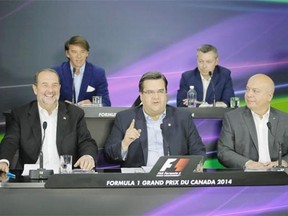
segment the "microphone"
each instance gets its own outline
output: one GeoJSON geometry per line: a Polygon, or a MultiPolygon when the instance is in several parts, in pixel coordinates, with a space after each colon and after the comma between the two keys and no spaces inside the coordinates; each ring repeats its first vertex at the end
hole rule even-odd
{"type": "Polygon", "coordinates": [[[43,134],[44,134],[41,142],[40,157],[39,155],[40,161],[40,169],[43,169],[43,154],[42,147],[45,139],[45,135],[46,133],[45,132],[47,127],[47,123],[45,120],[43,123],[43,132],[44,130],[43,134]]]}
{"type": "Polygon", "coordinates": [[[72,103],[75,104],[76,102],[75,86],[74,79],[76,71],[76,69],[77,68],[73,67],[73,71],[72,82],[72,103]]]}
{"type": "Polygon", "coordinates": [[[213,91],[213,107],[217,106],[216,105],[216,98],[215,91],[215,87],[214,83],[212,79],[213,76],[211,71],[209,71],[209,75],[211,79],[210,79],[213,91]]]}
{"type": "Polygon", "coordinates": [[[29,173],[29,178],[32,179],[38,179],[42,180],[44,179],[48,179],[48,175],[49,176],[55,173],[54,172],[53,170],[47,170],[43,168],[43,151],[42,149],[45,138],[46,130],[47,126],[47,122],[45,121],[44,121],[42,126],[43,130],[43,137],[41,141],[41,145],[40,149],[39,160],[40,166],[39,164],[39,169],[35,170],[30,170],[29,173]]]}
{"type": "MultiPolygon", "coordinates": [[[[280,141],[278,144],[278,166],[274,167],[271,168],[271,171],[282,171],[285,169],[283,169],[284,167],[282,165],[282,144],[280,141]]],[[[271,122],[267,122],[267,126],[271,135],[273,136],[274,140],[276,140],[274,135],[272,133],[272,127],[271,122]]]]}
{"type": "MultiPolygon", "coordinates": [[[[166,138],[165,139],[163,128],[164,130],[164,124],[162,123],[161,122],[160,127],[162,134],[163,140],[163,144],[166,145],[167,149],[167,155],[170,156],[171,154],[170,147],[169,143],[166,138]]],[[[169,126],[171,126],[170,122],[168,125],[169,126]]]]}

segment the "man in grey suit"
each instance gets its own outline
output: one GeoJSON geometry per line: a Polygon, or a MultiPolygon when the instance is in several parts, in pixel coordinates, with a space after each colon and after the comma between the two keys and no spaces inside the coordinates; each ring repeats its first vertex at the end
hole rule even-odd
{"type": "Polygon", "coordinates": [[[52,69],[44,69],[36,73],[33,86],[33,90],[38,100],[18,108],[11,111],[11,122],[9,124],[4,137],[0,146],[0,171],[8,172],[12,160],[17,150],[19,150],[19,157],[16,169],[23,169],[24,164],[32,164],[39,163],[39,155],[42,148],[44,158],[44,168],[50,167],[55,167],[54,172],[60,166],[59,155],[69,154],[73,156],[73,161],[74,167],[78,167],[82,169],[91,170],[95,165],[97,154],[97,147],[96,142],[92,139],[85,122],[83,110],[71,104],[62,102],[58,102],[60,93],[60,80],[56,71],[52,69]],[[41,126],[48,125],[45,129],[41,126]],[[46,135],[44,140],[43,134],[46,135]],[[42,139],[44,141],[42,146],[42,139]]]}
{"type": "Polygon", "coordinates": [[[203,143],[194,124],[190,111],[182,108],[177,108],[167,105],[167,80],[164,75],[158,72],[148,72],[141,77],[139,84],[139,93],[142,105],[117,113],[112,130],[105,144],[105,152],[107,157],[112,160],[120,163],[122,167],[136,167],[147,166],[151,167],[156,163],[160,156],[167,155],[199,155],[206,156],[206,151],[203,143]]]}
{"type": "Polygon", "coordinates": [[[280,158],[282,157],[281,165],[287,166],[288,158],[288,115],[274,108],[270,107],[270,103],[273,97],[274,91],[274,83],[272,79],[266,75],[262,74],[256,74],[249,79],[247,83],[245,95],[246,107],[242,107],[229,112],[224,115],[224,117],[222,129],[218,143],[218,157],[220,162],[225,166],[230,168],[255,169],[267,169],[278,165],[280,145],[282,149],[282,154],[280,158]]]}

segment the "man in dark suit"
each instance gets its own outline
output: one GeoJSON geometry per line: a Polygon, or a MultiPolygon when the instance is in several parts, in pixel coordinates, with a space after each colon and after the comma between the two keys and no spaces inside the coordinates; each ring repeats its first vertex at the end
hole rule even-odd
{"type": "Polygon", "coordinates": [[[37,101],[33,101],[26,105],[12,110],[11,115],[11,121],[9,124],[4,137],[0,146],[0,170],[7,172],[9,171],[9,166],[17,150],[19,150],[19,157],[16,169],[23,169],[24,164],[32,164],[39,163],[39,155],[42,147],[44,158],[44,165],[59,168],[59,155],[72,155],[74,167],[79,167],[83,169],[91,170],[95,165],[98,150],[96,143],[92,138],[86,126],[83,110],[74,105],[62,102],[58,102],[60,90],[60,85],[58,73],[51,69],[44,69],[36,73],[33,86],[33,90],[37,98],[37,101]],[[47,128],[43,129],[44,122],[47,122],[47,128]],[[46,135],[44,140],[44,130],[46,135]],[[43,138],[43,147],[41,145],[43,138]]]}
{"type": "Polygon", "coordinates": [[[188,106],[187,93],[190,87],[193,86],[197,93],[197,103],[200,105],[204,103],[213,104],[214,100],[214,93],[215,97],[216,106],[226,107],[230,105],[230,98],[234,96],[234,92],[233,85],[231,77],[231,71],[228,69],[218,65],[219,60],[218,55],[218,51],[213,45],[205,44],[197,49],[197,67],[193,70],[187,71],[183,73],[181,77],[179,90],[177,92],[177,106],[179,107],[188,106]]]}
{"type": "Polygon", "coordinates": [[[136,167],[147,166],[152,167],[161,156],[166,155],[199,155],[206,156],[206,151],[196,128],[189,110],[177,108],[167,105],[167,80],[164,75],[158,72],[148,72],[141,77],[139,84],[139,95],[143,105],[117,113],[112,130],[104,146],[106,155],[110,159],[114,161],[120,162],[121,166],[126,167],[136,167]]]}
{"type": "Polygon", "coordinates": [[[72,36],[65,44],[65,54],[69,61],[62,63],[61,65],[54,68],[58,73],[60,77],[61,85],[60,97],[60,101],[66,101],[74,103],[81,105],[91,104],[93,96],[102,96],[102,102],[103,106],[111,106],[111,104],[109,96],[108,85],[104,69],[94,65],[86,61],[88,57],[90,47],[88,41],[84,37],[80,36],[72,36]]]}
{"type": "Polygon", "coordinates": [[[279,144],[282,144],[282,159],[281,164],[287,167],[288,157],[288,115],[285,113],[270,107],[270,101],[272,100],[274,92],[274,83],[271,78],[263,74],[256,74],[249,79],[246,87],[245,98],[247,107],[242,107],[226,113],[225,112],[222,129],[218,143],[218,157],[220,162],[227,167],[233,168],[262,169],[267,169],[278,165],[279,154],[279,144]]]}

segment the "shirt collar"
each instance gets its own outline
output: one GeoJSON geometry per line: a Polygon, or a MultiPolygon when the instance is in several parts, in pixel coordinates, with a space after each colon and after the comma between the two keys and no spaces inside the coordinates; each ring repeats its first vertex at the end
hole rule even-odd
{"type": "MultiPolygon", "coordinates": [[[[154,121],[144,110],[143,106],[142,108],[146,121],[152,121],[153,120],[154,121]]],[[[165,109],[161,115],[160,116],[158,120],[157,121],[161,120],[161,123],[164,118],[165,118],[166,114],[166,107],[165,109]]]]}
{"type": "MultiPolygon", "coordinates": [[[[267,111],[262,117],[262,119],[267,119],[268,120],[269,119],[270,111],[270,105],[267,111]]],[[[260,116],[258,114],[251,110],[251,112],[254,118],[256,118],[260,119],[260,116]]]]}
{"type": "MultiPolygon", "coordinates": [[[[80,70],[80,74],[78,75],[83,75],[86,64],[86,62],[81,66],[80,70]]],[[[70,69],[73,77],[73,66],[70,61],[70,69]]]]}
{"type": "MultiPolygon", "coordinates": [[[[43,113],[41,114],[49,116],[48,111],[45,109],[41,107],[39,103],[38,104],[37,102],[38,106],[39,113],[43,113]]],[[[52,116],[57,115],[58,111],[58,108],[59,104],[58,102],[56,107],[52,112],[50,116],[52,116]]]]}

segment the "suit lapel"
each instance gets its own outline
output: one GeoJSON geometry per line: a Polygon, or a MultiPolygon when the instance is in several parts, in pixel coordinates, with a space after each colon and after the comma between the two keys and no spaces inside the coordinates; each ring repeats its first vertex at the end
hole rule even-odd
{"type": "Polygon", "coordinates": [[[36,145],[39,147],[39,151],[40,151],[41,143],[42,132],[41,131],[41,124],[39,115],[38,106],[37,101],[33,102],[28,113],[28,121],[32,130],[33,136],[34,136],[36,145]]]}
{"type": "Polygon", "coordinates": [[[200,72],[197,68],[197,72],[195,74],[195,85],[194,89],[195,88],[197,92],[197,98],[201,101],[203,101],[203,96],[204,98],[203,91],[203,86],[202,79],[200,73],[200,72]]]}
{"type": "Polygon", "coordinates": [[[178,147],[171,142],[176,139],[173,139],[173,129],[175,125],[175,124],[172,111],[169,107],[170,106],[166,106],[166,116],[163,120],[163,131],[162,136],[163,134],[163,139],[164,155],[168,155],[168,145],[169,147],[170,155],[178,151],[174,148],[178,147]],[[168,143],[165,143],[166,142],[168,143]]]}
{"type": "Polygon", "coordinates": [[[148,152],[148,136],[147,131],[146,120],[143,111],[143,107],[141,106],[136,112],[136,119],[135,126],[137,129],[141,129],[140,143],[142,150],[142,152],[144,156],[144,164],[147,164],[148,152]]]}
{"type": "Polygon", "coordinates": [[[277,126],[278,124],[279,118],[275,113],[273,108],[271,108],[270,111],[269,117],[269,121],[271,124],[271,132],[268,131],[268,142],[270,155],[273,151],[273,149],[278,149],[277,143],[275,143],[275,138],[277,130],[277,126]]]}
{"type": "Polygon", "coordinates": [[[79,94],[78,102],[83,100],[84,98],[84,96],[87,91],[88,86],[89,82],[92,78],[92,73],[87,71],[89,71],[89,66],[87,62],[86,63],[84,71],[82,80],[79,94]]]}
{"type": "Polygon", "coordinates": [[[62,151],[61,146],[62,143],[66,133],[65,132],[66,128],[67,128],[70,116],[69,117],[68,112],[64,103],[59,102],[58,110],[57,125],[57,129],[56,134],[57,132],[56,139],[57,148],[59,155],[60,155],[62,151]]]}
{"type": "Polygon", "coordinates": [[[243,118],[245,123],[247,127],[252,140],[254,145],[255,145],[255,146],[258,151],[258,142],[256,129],[252,114],[250,110],[246,107],[246,108],[243,113],[243,118]]]}

